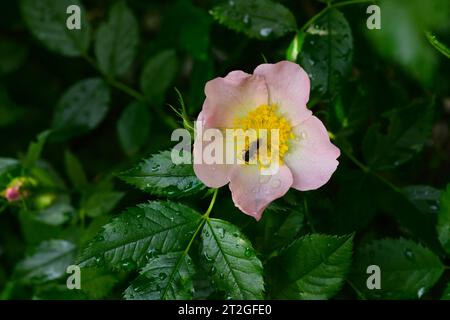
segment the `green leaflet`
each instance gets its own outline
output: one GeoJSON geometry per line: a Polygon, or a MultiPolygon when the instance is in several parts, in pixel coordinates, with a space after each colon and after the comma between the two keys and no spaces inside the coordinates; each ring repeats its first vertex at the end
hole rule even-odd
{"type": "Polygon", "coordinates": [[[57,105],[53,115],[52,127],[54,131],[52,135],[57,139],[62,140],[67,139],[84,134],[98,126],[100,122],[104,119],[109,108],[110,96],[110,90],[106,83],[101,78],[90,78],[92,79],[81,80],[69,88],[62,96],[57,105]]]}
{"type": "Polygon", "coordinates": [[[450,184],[448,184],[446,190],[442,194],[440,198],[440,209],[438,217],[437,228],[438,236],[440,241],[446,252],[450,254],[450,184]]]}
{"type": "Polygon", "coordinates": [[[29,168],[33,167],[40,157],[44,146],[51,131],[47,130],[38,135],[36,140],[35,142],[31,142],[28,148],[28,150],[24,160],[23,159],[23,164],[25,168],[29,168]]]}
{"type": "Polygon", "coordinates": [[[402,239],[386,239],[373,241],[359,248],[355,253],[354,262],[350,276],[350,280],[355,287],[366,297],[377,299],[414,299],[421,298],[437,281],[443,272],[443,265],[437,256],[432,252],[423,246],[412,241],[400,238],[402,239]],[[366,283],[369,275],[366,268],[371,265],[378,265],[381,271],[381,289],[377,289],[369,290],[366,283]]]}
{"type": "Polygon", "coordinates": [[[363,155],[370,167],[374,169],[385,170],[395,168],[408,161],[419,152],[421,151],[425,142],[431,131],[435,105],[434,99],[429,100],[419,101],[405,107],[393,109],[382,115],[389,120],[389,126],[386,134],[381,134],[379,125],[375,125],[369,128],[364,138],[363,145],[363,155]]]}
{"type": "Polygon", "coordinates": [[[28,27],[34,36],[39,40],[47,47],[51,50],[60,54],[71,57],[81,56],[88,51],[90,38],[90,26],[86,18],[86,12],[81,4],[79,0],[21,0],[22,15],[28,27]],[[69,16],[66,12],[67,8],[72,5],[77,5],[81,10],[81,29],[69,30],[66,25],[66,21],[69,16]]]}
{"type": "Polygon", "coordinates": [[[281,256],[274,261],[272,266],[276,264],[283,271],[275,275],[275,284],[273,293],[276,298],[289,299],[327,299],[333,297],[341,288],[350,268],[352,259],[353,236],[334,236],[318,234],[311,234],[303,237],[297,240],[283,252],[281,256]]]}
{"type": "Polygon", "coordinates": [[[217,219],[208,219],[203,228],[201,236],[202,240],[201,252],[209,272],[216,285],[219,290],[223,290],[230,299],[263,299],[264,288],[263,269],[261,262],[256,255],[252,245],[240,231],[237,227],[225,221],[217,219]]]}
{"type": "Polygon", "coordinates": [[[311,90],[318,92],[321,95],[331,98],[338,94],[342,86],[343,82],[350,70],[352,65],[353,51],[353,38],[351,29],[346,19],[342,13],[335,9],[331,9],[306,30],[306,37],[303,44],[303,48],[299,56],[301,65],[310,76],[311,84],[311,90]]]}
{"type": "Polygon", "coordinates": [[[199,214],[189,207],[169,201],[153,201],[128,209],[103,227],[102,231],[86,246],[78,260],[81,266],[104,265],[114,268],[134,269],[145,264],[149,257],[156,253],[165,253],[185,249],[196,229],[201,218],[199,214]]]}
{"type": "Polygon", "coordinates": [[[163,255],[159,255],[150,259],[145,267],[140,272],[140,276],[132,282],[131,286],[124,292],[125,299],[144,300],[184,300],[191,299],[194,290],[192,278],[195,272],[191,258],[184,252],[179,252],[171,252],[163,255]]]}
{"type": "Polygon", "coordinates": [[[287,8],[280,4],[269,0],[235,0],[231,1],[227,1],[213,8],[210,12],[214,18],[220,23],[233,30],[244,33],[249,37],[260,39],[272,39],[280,37],[289,32],[295,31],[297,27],[296,21],[294,16],[287,8]]]}
{"type": "Polygon", "coordinates": [[[76,246],[72,243],[65,240],[48,240],[50,241],[45,241],[35,248],[33,252],[16,265],[14,276],[24,282],[42,283],[57,279],[66,274],[66,268],[73,263],[76,246]]]}
{"type": "Polygon", "coordinates": [[[109,12],[109,19],[100,26],[96,34],[95,51],[96,57],[101,71],[111,77],[120,76],[127,72],[133,62],[139,43],[139,33],[138,22],[133,13],[127,6],[125,1],[117,1],[111,8],[109,12]]]}
{"type": "Polygon", "coordinates": [[[85,171],[79,159],[71,151],[67,149],[64,154],[64,159],[66,171],[69,178],[73,186],[77,188],[81,188],[87,185],[88,183],[85,171]]]}
{"type": "Polygon", "coordinates": [[[140,102],[133,102],[124,109],[117,123],[117,132],[120,144],[124,152],[129,156],[136,154],[145,144],[147,142],[150,132],[150,125],[151,115],[147,105],[140,102]]]}
{"type": "Polygon", "coordinates": [[[152,155],[150,158],[145,160],[135,167],[127,171],[118,174],[118,177],[124,181],[144,191],[157,196],[164,196],[173,198],[177,198],[189,196],[205,190],[205,186],[196,176],[191,165],[185,164],[174,164],[171,159],[171,151],[164,151],[160,153],[152,155]]]}
{"type": "Polygon", "coordinates": [[[175,50],[164,50],[149,58],[145,64],[140,79],[140,86],[144,94],[153,105],[160,105],[164,98],[166,91],[174,80],[178,70],[178,59],[175,50]]]}

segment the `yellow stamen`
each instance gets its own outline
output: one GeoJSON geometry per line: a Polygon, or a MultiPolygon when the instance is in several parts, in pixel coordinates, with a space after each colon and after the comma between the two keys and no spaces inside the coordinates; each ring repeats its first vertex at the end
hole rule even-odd
{"type": "MultiPolygon", "coordinates": [[[[267,147],[269,155],[267,155],[270,159],[270,150],[278,149],[279,157],[278,161],[281,165],[283,157],[289,149],[289,140],[294,137],[290,123],[285,117],[279,114],[277,105],[262,105],[251,111],[244,117],[234,119],[234,125],[235,129],[252,130],[266,129],[268,132],[267,147]],[[273,129],[278,129],[279,139],[277,145],[271,145],[270,132],[273,129]]],[[[248,141],[245,145],[246,150],[251,145],[252,141],[248,141]]],[[[263,156],[260,153],[259,156],[263,156]]]]}

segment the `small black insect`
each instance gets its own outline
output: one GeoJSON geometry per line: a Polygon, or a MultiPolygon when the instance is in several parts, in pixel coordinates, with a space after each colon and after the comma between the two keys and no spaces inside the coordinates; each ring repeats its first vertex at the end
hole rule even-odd
{"type": "Polygon", "coordinates": [[[257,139],[257,140],[251,143],[248,149],[243,152],[243,160],[247,163],[248,163],[258,151],[259,147],[260,147],[259,142],[260,139],[257,139]]]}

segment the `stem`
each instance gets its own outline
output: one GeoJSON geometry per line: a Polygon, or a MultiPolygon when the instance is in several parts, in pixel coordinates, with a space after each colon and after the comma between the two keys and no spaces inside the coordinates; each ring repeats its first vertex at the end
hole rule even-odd
{"type": "Polygon", "coordinates": [[[207,210],[203,216],[201,216],[205,219],[208,219],[211,212],[214,206],[216,199],[218,191],[218,189],[215,189],[209,206],[207,210]]]}
{"type": "MultiPolygon", "coordinates": [[[[100,73],[105,80],[112,86],[117,89],[135,99],[142,102],[147,103],[145,96],[141,93],[128,86],[124,83],[114,79],[110,77],[102,72],[93,58],[86,54],[82,56],[96,71],[100,73]]],[[[179,127],[175,120],[171,118],[166,117],[160,108],[154,107],[152,106],[157,116],[161,118],[166,124],[166,125],[172,129],[175,129],[179,127]]]]}
{"type": "Polygon", "coordinates": [[[346,281],[349,285],[356,293],[360,299],[365,300],[366,300],[366,299],[363,293],[358,290],[351,281],[347,279],[346,281]]]}
{"type": "Polygon", "coordinates": [[[332,4],[328,3],[327,6],[318,13],[308,20],[302,27],[299,31],[301,32],[305,32],[309,26],[313,24],[330,9],[342,7],[355,4],[370,3],[378,2],[375,0],[349,0],[347,1],[343,1],[338,3],[332,4]]]}
{"type": "Polygon", "coordinates": [[[313,233],[317,233],[316,232],[314,225],[313,225],[311,217],[310,218],[308,207],[306,198],[305,197],[303,202],[304,204],[304,209],[305,217],[310,228],[313,233]]]}
{"type": "MultiPolygon", "coordinates": [[[[215,202],[218,191],[218,189],[215,189],[209,206],[206,212],[202,217],[198,225],[187,246],[183,252],[180,258],[177,262],[174,270],[178,270],[183,260],[188,254],[191,247],[198,234],[204,225],[208,217],[211,212],[215,202]]],[[[165,297],[168,291],[169,287],[167,284],[161,294],[161,297],[165,297]]],[[[175,273],[173,271],[168,279],[168,283],[171,283],[173,279],[175,273]]]]}
{"type": "Polygon", "coordinates": [[[399,193],[402,193],[400,188],[399,188],[392,183],[388,180],[376,172],[372,171],[369,167],[365,165],[357,159],[347,150],[341,146],[341,149],[344,155],[345,155],[356,165],[360,168],[366,173],[370,173],[393,190],[399,193]]]}

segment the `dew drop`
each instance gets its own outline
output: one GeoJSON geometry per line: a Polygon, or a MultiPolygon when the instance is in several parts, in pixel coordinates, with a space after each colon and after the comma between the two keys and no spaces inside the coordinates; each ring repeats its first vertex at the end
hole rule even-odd
{"type": "Polygon", "coordinates": [[[163,280],[167,278],[167,274],[162,272],[158,274],[160,275],[158,276],[160,280],[163,280]]]}
{"type": "Polygon", "coordinates": [[[404,252],[405,257],[409,260],[413,260],[414,258],[414,254],[412,250],[410,249],[406,249],[404,252]]]}
{"type": "Polygon", "coordinates": [[[210,271],[210,275],[214,275],[217,271],[217,270],[214,266],[212,267],[211,267],[210,271]]]}
{"type": "Polygon", "coordinates": [[[250,248],[246,248],[245,251],[245,253],[244,253],[246,257],[251,257],[253,253],[252,249],[250,248]]]}
{"type": "Polygon", "coordinates": [[[270,28],[264,28],[260,29],[260,35],[263,37],[267,37],[272,33],[272,29],[270,28]]]}
{"type": "Polygon", "coordinates": [[[213,261],[212,260],[212,258],[205,252],[203,255],[205,259],[209,262],[213,261]]]}
{"type": "Polygon", "coordinates": [[[281,180],[279,179],[274,179],[271,186],[274,189],[276,189],[280,187],[281,185],[281,180]]]}
{"type": "Polygon", "coordinates": [[[422,287],[418,290],[417,295],[419,299],[425,294],[426,288],[424,287],[422,287]]]}
{"type": "Polygon", "coordinates": [[[250,16],[247,14],[245,14],[243,20],[244,24],[249,25],[250,23],[250,16]]]}
{"type": "Polygon", "coordinates": [[[134,261],[130,260],[125,260],[127,261],[122,262],[122,267],[126,270],[130,271],[136,268],[136,265],[134,261]]]}
{"type": "Polygon", "coordinates": [[[219,236],[219,237],[223,239],[225,235],[225,230],[223,228],[219,228],[217,231],[217,232],[219,236]]]}

